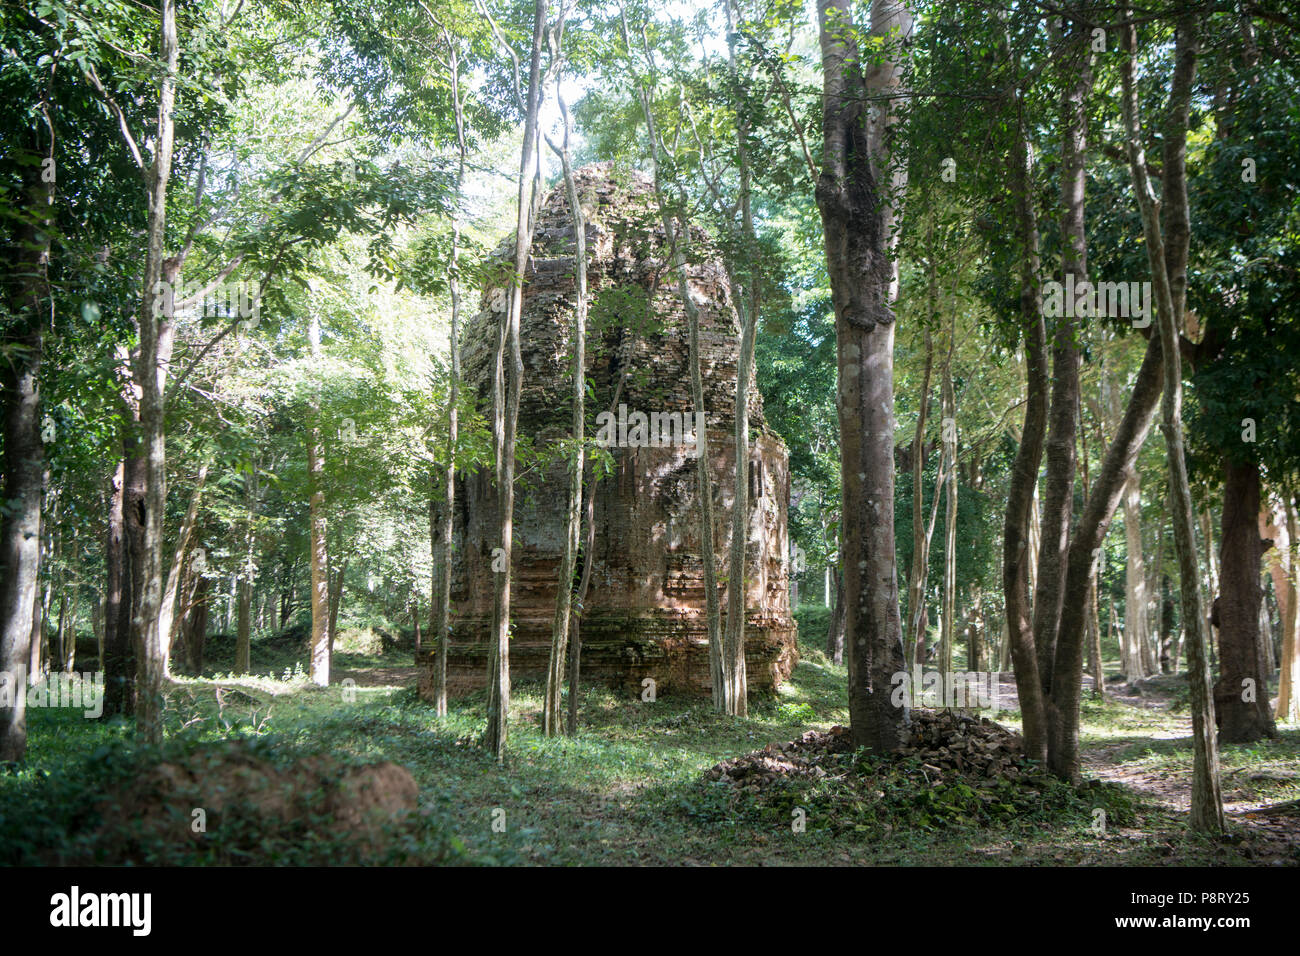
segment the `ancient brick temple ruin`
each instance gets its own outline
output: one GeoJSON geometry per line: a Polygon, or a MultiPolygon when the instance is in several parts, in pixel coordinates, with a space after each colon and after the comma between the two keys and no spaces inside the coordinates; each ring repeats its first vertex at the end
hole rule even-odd
{"type": "MultiPolygon", "coordinates": [[[[595,549],[578,561],[594,560],[582,627],[582,678],[639,691],[643,678],[654,678],[659,692],[707,693],[710,687],[694,444],[677,441],[660,447],[639,440],[637,414],[683,413],[689,439],[695,418],[690,386],[689,328],[656,214],[651,181],[641,174],[598,163],[576,172],[586,223],[591,303],[587,343],[588,437],[597,436],[599,412],[608,410],[620,381],[627,447],[613,447],[614,471],[600,481],[595,500],[595,549]]],[[[521,333],[524,368],[518,433],[544,456],[536,468],[521,460],[516,495],[510,664],[512,678],[545,678],[565,526],[567,468],[552,451],[571,430],[571,335],[575,290],[573,229],[563,185],[549,194],[539,216],[524,288],[521,333]]],[[[796,663],[795,625],[789,609],[788,458],[784,443],[765,424],[757,387],[750,394],[751,457],[746,584],[746,660],[750,688],[775,688],[796,663]]],[[[726,577],[734,480],[734,409],[740,333],[726,275],[703,233],[693,229],[689,292],[699,307],[702,366],[708,427],[707,455],[712,470],[718,574],[726,577]]],[[[458,478],[448,679],[451,694],[463,693],[486,684],[493,595],[493,549],[499,545],[492,468],[458,478]]],[[[464,383],[489,421],[496,332],[503,289],[486,288],[480,313],[467,324],[463,340],[464,383]]],[[[420,654],[420,691],[430,694],[434,647],[420,654]]],[[[493,254],[511,260],[513,236],[493,254]]],[[[725,585],[718,592],[725,615],[725,585]]]]}

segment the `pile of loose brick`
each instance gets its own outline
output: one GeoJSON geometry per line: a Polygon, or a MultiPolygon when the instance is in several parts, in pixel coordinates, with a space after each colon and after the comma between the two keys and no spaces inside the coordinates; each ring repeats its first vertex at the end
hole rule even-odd
{"type": "MultiPolygon", "coordinates": [[[[1027,772],[1022,764],[1023,750],[1021,736],[990,720],[951,711],[913,710],[910,743],[893,755],[898,758],[917,758],[921,774],[933,785],[952,777],[1001,778],[1017,779],[1027,772]]],[[[705,772],[706,779],[724,782],[740,790],[758,790],[781,779],[834,777],[852,772],[851,765],[842,758],[854,750],[848,728],[837,725],[827,732],[809,730],[794,741],[771,744],[758,751],[720,762],[705,772]]]]}

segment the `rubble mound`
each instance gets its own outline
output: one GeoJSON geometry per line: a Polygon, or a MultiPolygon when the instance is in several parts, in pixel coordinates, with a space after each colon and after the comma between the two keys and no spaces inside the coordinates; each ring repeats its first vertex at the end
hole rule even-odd
{"type": "Polygon", "coordinates": [[[721,762],[708,769],[679,803],[681,810],[693,817],[730,826],[768,825],[774,830],[816,831],[870,840],[904,832],[921,833],[953,828],[992,828],[1004,832],[1053,824],[1079,829],[1089,826],[1096,808],[1101,807],[1114,825],[1129,825],[1134,819],[1133,796],[1116,785],[1090,782],[1077,789],[1025,758],[1021,736],[992,721],[954,711],[913,710],[909,744],[896,753],[880,754],[853,747],[848,728],[836,726],[826,732],[811,730],[793,740],[721,762]]]}
{"type": "MultiPolygon", "coordinates": [[[[895,755],[901,758],[916,758],[924,777],[936,783],[947,776],[1019,778],[1024,772],[1021,736],[986,718],[977,718],[951,711],[914,710],[911,742],[895,755]]],[[[821,779],[844,771],[842,756],[853,751],[848,727],[834,726],[827,732],[810,730],[793,741],[771,744],[761,750],[717,763],[705,773],[705,779],[725,782],[742,789],[756,789],[779,778],[799,777],[821,779]]]]}
{"type": "Polygon", "coordinates": [[[112,861],[147,863],[156,858],[212,857],[214,862],[304,862],[300,849],[317,843],[332,861],[359,863],[388,858],[417,819],[419,790],[409,771],[391,762],[350,766],[331,756],[308,756],[286,763],[274,763],[237,746],[213,747],[140,769],[127,783],[111,790],[97,805],[101,822],[97,835],[100,852],[112,861]]]}

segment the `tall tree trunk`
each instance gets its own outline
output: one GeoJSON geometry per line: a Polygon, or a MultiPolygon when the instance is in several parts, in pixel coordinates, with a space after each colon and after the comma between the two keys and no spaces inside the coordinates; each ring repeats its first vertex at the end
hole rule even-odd
{"type": "Polygon", "coordinates": [[[106,580],[104,612],[104,629],[103,666],[105,673],[105,696],[104,717],[132,714],[134,705],[132,680],[134,661],[129,632],[132,582],[124,513],[125,502],[126,458],[119,462],[111,478],[105,546],[106,580]]]}
{"type": "Polygon", "coordinates": [[[837,665],[843,663],[845,643],[843,577],[842,570],[837,568],[833,576],[834,584],[834,603],[828,629],[827,642],[827,656],[837,665]]]}
{"type": "MultiPolygon", "coordinates": [[[[699,309],[690,292],[688,266],[689,224],[677,220],[671,215],[662,176],[661,152],[663,144],[656,125],[649,92],[644,84],[638,84],[640,103],[647,130],[657,207],[672,259],[672,267],[677,276],[678,293],[688,320],[689,336],[689,355],[692,401],[697,412],[705,412],[699,340],[699,309]]],[[[704,584],[705,616],[709,654],[712,700],[715,710],[725,713],[727,701],[732,697],[728,687],[730,672],[725,666],[716,566],[714,500],[706,421],[695,441],[702,443],[701,452],[696,458],[697,491],[700,509],[700,537],[704,584]]],[[[631,39],[625,16],[620,8],[624,43],[631,47],[631,39]]]]}
{"type": "MultiPolygon", "coordinates": [[[[1106,561],[1104,549],[1100,556],[1100,564],[1089,586],[1087,627],[1088,653],[1093,684],[1093,698],[1104,699],[1104,667],[1102,655],[1098,601],[1099,580],[1103,577],[1106,561]]],[[[1081,472],[1084,500],[1090,496],[1090,467],[1086,425],[1084,421],[1084,406],[1081,399],[1078,408],[1078,434],[1081,451],[1082,468],[1081,472]]],[[[1102,430],[1099,411],[1097,425],[1098,435],[1102,436],[1102,430]]]]}
{"type": "MultiPolygon", "coordinates": [[[[457,208],[453,222],[451,251],[448,270],[448,286],[452,305],[449,344],[450,361],[447,418],[447,440],[445,453],[443,512],[434,536],[433,559],[436,571],[434,585],[432,638],[435,643],[434,697],[437,716],[442,717],[447,714],[447,661],[450,635],[451,567],[454,528],[456,467],[455,458],[458,447],[460,358],[459,325],[461,304],[460,277],[461,203],[463,196],[467,156],[465,121],[461,96],[459,50],[451,31],[443,31],[449,54],[448,61],[457,137],[458,161],[455,194],[457,208]]],[[[431,501],[431,521],[434,509],[431,501]]]]}
{"type": "MultiPolygon", "coordinates": [[[[1067,302],[1063,314],[1055,319],[1052,350],[1053,380],[1044,455],[1046,463],[1037,583],[1033,613],[1034,638],[1044,695],[1050,701],[1053,689],[1054,663],[1061,616],[1073,508],[1076,459],[1076,424],[1080,398],[1078,330],[1071,315],[1074,311],[1067,302]]],[[[1085,205],[1087,130],[1087,101],[1093,82],[1090,28],[1083,17],[1065,17],[1062,22],[1067,68],[1073,79],[1063,90],[1060,107],[1062,136],[1060,185],[1061,209],[1061,278],[1067,289],[1081,290],[1088,281],[1085,205]]]]}
{"type": "Polygon", "coordinates": [[[512,574],[515,443],[523,369],[520,335],[523,284],[533,233],[531,211],[538,184],[530,174],[537,153],[538,117],[542,93],[541,56],[547,21],[547,6],[540,0],[534,3],[534,18],[523,141],[520,158],[513,274],[507,312],[499,332],[493,394],[497,503],[502,567],[495,579],[488,690],[487,725],[482,743],[500,763],[504,761],[507,739],[508,713],[510,700],[509,637],[512,574]],[[510,352],[510,375],[505,366],[507,347],[510,352]]]}
{"type": "MultiPolygon", "coordinates": [[[[47,666],[45,631],[45,624],[51,597],[51,582],[47,571],[42,587],[38,577],[38,592],[31,621],[30,652],[27,671],[28,685],[35,685],[43,679],[47,666]]],[[[43,516],[44,505],[43,494],[41,512],[37,525],[38,555],[38,574],[41,565],[49,565],[45,559],[48,546],[43,516]]],[[[48,470],[42,480],[43,487],[48,478],[48,470]]]]}
{"type": "Polygon", "coordinates": [[[159,631],[163,646],[163,673],[169,675],[172,647],[178,630],[176,612],[177,602],[185,572],[184,564],[187,558],[207,475],[209,464],[205,461],[200,468],[190,502],[180,528],[171,566],[168,573],[159,616],[159,631]]]}
{"type": "Polygon", "coordinates": [[[941,644],[942,671],[945,675],[953,672],[953,651],[955,634],[957,519],[958,495],[957,478],[958,474],[955,396],[951,367],[955,347],[956,319],[955,311],[950,317],[949,348],[942,375],[941,398],[943,409],[942,438],[948,463],[946,477],[946,513],[941,644]]]}
{"type": "MultiPolygon", "coordinates": [[[[331,650],[329,635],[329,564],[325,504],[323,451],[316,402],[313,398],[307,437],[309,504],[309,553],[311,632],[310,680],[318,686],[328,686],[330,682],[331,650]]],[[[318,317],[314,312],[310,319],[309,336],[313,360],[319,357],[320,326],[318,317]]]]}
{"type": "Polygon", "coordinates": [[[7,256],[6,308],[10,315],[0,351],[0,414],[3,418],[3,492],[6,505],[0,517],[0,762],[22,760],[26,751],[25,675],[29,661],[31,626],[39,577],[40,519],[45,459],[41,438],[41,403],[39,382],[45,331],[52,310],[47,283],[54,183],[41,183],[40,144],[34,141],[24,177],[31,218],[17,226],[7,256]]]}
{"type": "MultiPolygon", "coordinates": [[[[748,289],[743,288],[739,280],[739,262],[727,271],[741,329],[736,390],[734,430],[735,455],[734,486],[727,592],[728,605],[723,645],[723,665],[726,670],[724,712],[736,716],[748,716],[747,676],[745,657],[745,623],[747,599],[747,546],[750,539],[749,458],[749,403],[759,304],[758,278],[756,264],[759,260],[755,239],[751,197],[751,172],[748,147],[750,127],[746,106],[739,102],[734,107],[737,118],[737,157],[741,222],[742,261],[748,265],[748,289]]],[[[735,52],[739,15],[733,0],[726,1],[729,72],[733,90],[740,91],[746,82],[737,68],[735,52]]],[[[795,589],[792,606],[797,608],[797,583],[792,572],[791,579],[795,589]]]]}
{"type": "Polygon", "coordinates": [[[1288,723],[1300,723],[1300,702],[1297,698],[1297,687],[1300,683],[1300,663],[1296,654],[1297,618],[1297,586],[1293,508],[1289,497],[1274,496],[1260,514],[1261,536],[1273,541],[1268,568],[1277,602],[1281,628],[1281,646],[1278,663],[1279,671],[1278,701],[1276,715],[1277,719],[1288,723]]]}
{"type": "Polygon", "coordinates": [[[1215,689],[1215,703],[1219,720],[1220,739],[1224,742],[1245,743],[1276,735],[1270,708],[1267,680],[1259,665],[1258,643],[1260,639],[1259,616],[1263,594],[1260,584],[1261,559],[1264,551],[1258,528],[1260,493],[1259,465],[1253,462],[1239,464],[1225,458],[1220,561],[1220,593],[1218,602],[1220,678],[1215,689]]]}
{"type": "MultiPolygon", "coordinates": [[[[815,195],[823,222],[826,254],[836,322],[843,523],[842,530],[850,723],[853,743],[880,752],[893,751],[907,743],[911,713],[891,705],[892,677],[906,668],[899,607],[893,514],[894,501],[893,302],[898,278],[890,241],[896,214],[892,201],[904,188],[900,177],[890,184],[888,129],[896,120],[893,98],[903,94],[898,64],[886,55],[864,64],[852,28],[852,6],[849,0],[817,0],[824,83],[824,157],[815,195]]],[[[871,37],[911,37],[912,15],[899,0],[874,0],[871,9],[871,37]]]]}
{"type": "Polygon", "coordinates": [[[571,629],[573,584],[581,527],[582,487],[585,465],[585,428],[587,281],[586,225],[570,157],[571,120],[562,96],[556,91],[564,118],[564,133],[562,146],[551,145],[560,156],[570,209],[574,236],[575,298],[572,334],[573,350],[572,380],[573,394],[572,436],[575,454],[569,465],[569,484],[566,508],[566,533],[560,565],[543,715],[543,734],[556,737],[561,731],[562,688],[565,676],[565,661],[571,629]]]}
{"type": "Polygon", "coordinates": [[[138,323],[138,343],[132,357],[135,386],[139,391],[142,494],[134,504],[144,512],[135,517],[140,548],[136,563],[140,578],[133,588],[140,600],[133,610],[132,633],[137,661],[137,728],[144,740],[157,746],[162,741],[162,714],[163,656],[159,622],[162,597],[162,555],[166,484],[164,420],[164,383],[171,350],[172,295],[163,288],[163,280],[174,289],[179,263],[164,263],[167,188],[171,173],[174,133],[173,112],[179,52],[175,0],[162,0],[160,22],[160,59],[163,65],[153,161],[148,172],[149,206],[143,300],[138,323]]]}
{"type": "Polygon", "coordinates": [[[1126,585],[1124,627],[1121,650],[1126,680],[1132,682],[1147,676],[1142,650],[1147,641],[1148,607],[1149,601],[1142,534],[1140,476],[1135,467],[1129,474],[1124,486],[1123,499],[1126,552],[1126,585]]]}
{"type": "MultiPolygon", "coordinates": [[[[1124,113],[1130,170],[1141,213],[1158,314],[1163,367],[1162,426],[1166,439],[1176,554],[1179,562],[1182,616],[1188,631],[1188,656],[1193,722],[1194,763],[1190,817],[1192,828],[1217,834],[1224,826],[1216,742],[1213,735],[1214,703],[1205,649],[1208,639],[1203,626],[1204,618],[1195,545],[1193,509],[1186,469],[1181,422],[1182,376],[1179,336],[1185,307],[1186,269],[1190,232],[1185,173],[1187,127],[1199,46],[1196,14],[1181,15],[1177,25],[1175,61],[1164,139],[1163,224],[1159,221],[1157,201],[1147,171],[1135,78],[1136,30],[1127,4],[1121,15],[1131,18],[1122,31],[1126,56],[1121,65],[1124,113]]],[[[1256,500],[1251,527],[1259,508],[1256,500]]]]}
{"type": "MultiPolygon", "coordinates": [[[[928,567],[928,551],[925,532],[923,492],[923,477],[925,450],[925,428],[928,416],[929,397],[933,359],[932,331],[927,327],[924,336],[925,353],[918,407],[918,419],[911,447],[912,497],[912,557],[908,575],[907,607],[909,612],[905,647],[910,649],[912,661],[918,665],[924,665],[926,636],[925,590],[928,567]]],[[[931,322],[935,320],[935,290],[937,282],[933,249],[928,264],[930,275],[931,322]]],[[[935,493],[937,499],[939,488],[936,482],[935,493]]]]}
{"type": "MultiPolygon", "coordinates": [[[[1214,596],[1219,594],[1219,575],[1214,544],[1213,525],[1208,504],[1200,513],[1199,517],[1202,533],[1202,541],[1207,572],[1208,594],[1214,596]]],[[[1214,627],[1212,619],[1214,600],[1212,596],[1209,607],[1206,612],[1206,634],[1214,635],[1214,627]]],[[[1208,648],[1211,666],[1217,666],[1213,640],[1208,648]]]]}
{"type": "Polygon", "coordinates": [[[1011,166],[1011,187],[1016,209],[1017,238],[1020,248],[1020,308],[1027,379],[1025,417],[1008,487],[1004,525],[1002,565],[1006,637],[1019,695],[1026,755],[1041,762],[1047,758],[1047,717],[1031,620],[1030,581],[1032,511],[1047,422],[1049,385],[1046,364],[1046,333],[1041,298],[1039,239],[1034,193],[1034,176],[1021,95],[1016,93],[1017,128],[1011,166]]]}
{"type": "Polygon", "coordinates": [[[244,477],[244,532],[242,569],[238,577],[237,596],[236,650],[234,668],[236,674],[247,674],[251,668],[251,605],[255,580],[256,518],[258,496],[257,461],[255,456],[248,464],[248,470],[244,477]]]}
{"type": "Polygon", "coordinates": [[[210,579],[201,574],[196,575],[188,612],[183,623],[183,641],[192,671],[197,676],[201,676],[203,671],[203,659],[210,609],[210,579]]]}
{"type": "Polygon", "coordinates": [[[330,649],[331,659],[338,629],[337,625],[341,602],[341,598],[345,584],[347,569],[350,563],[350,554],[343,558],[340,568],[331,573],[328,594],[328,644],[330,649]]]}

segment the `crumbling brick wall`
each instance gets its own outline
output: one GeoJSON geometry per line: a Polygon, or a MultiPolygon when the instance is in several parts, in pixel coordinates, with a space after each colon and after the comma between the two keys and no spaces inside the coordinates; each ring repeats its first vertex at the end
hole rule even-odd
{"type": "MultiPolygon", "coordinates": [[[[664,447],[613,447],[614,471],[599,483],[595,501],[596,541],[591,583],[582,624],[582,677],[639,690],[642,678],[653,677],[661,691],[708,692],[710,684],[694,446],[677,444],[664,447]]],[[[653,201],[652,183],[642,174],[598,163],[576,171],[587,233],[591,303],[587,343],[588,437],[596,435],[597,414],[607,410],[621,380],[620,402],[632,413],[695,412],[690,392],[689,329],[653,201]]],[[[521,337],[524,366],[518,434],[542,452],[571,429],[571,333],[575,286],[573,234],[565,190],[561,185],[542,204],[524,287],[521,337]]],[[[789,610],[788,459],[784,444],[765,424],[758,388],[749,395],[751,492],[746,571],[746,656],[750,687],[776,687],[796,663],[794,622],[789,610]]],[[[564,536],[567,464],[553,459],[517,483],[513,558],[511,672],[515,678],[545,677],[564,536]]],[[[689,287],[700,313],[700,337],[719,576],[726,576],[735,462],[734,414],[740,331],[726,275],[706,235],[693,228],[689,287]]],[[[493,592],[492,554],[498,527],[492,469],[488,467],[460,479],[457,496],[449,686],[453,694],[485,686],[493,592]]],[[[464,383],[489,418],[496,337],[505,283],[484,289],[481,311],[466,326],[463,342],[464,383]]],[[[430,692],[434,648],[421,654],[421,692],[430,692]]],[[[502,262],[513,259],[510,239],[493,253],[502,262]]]]}

